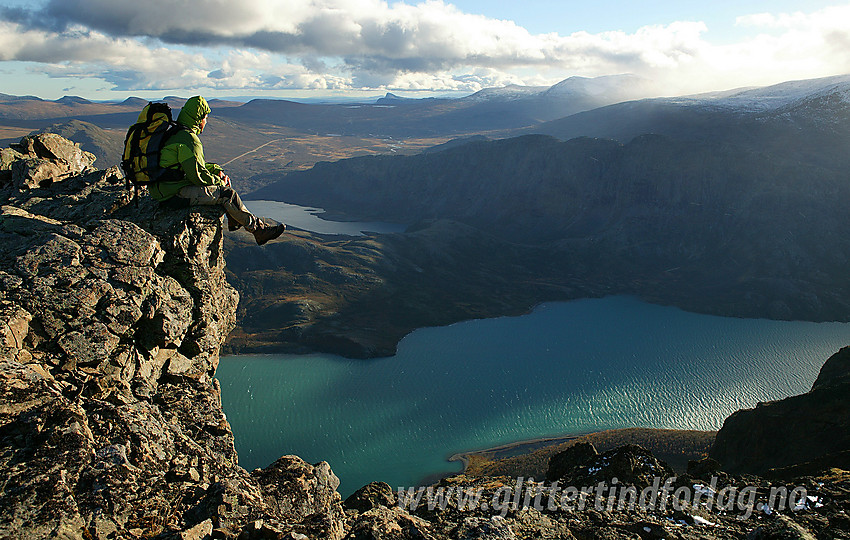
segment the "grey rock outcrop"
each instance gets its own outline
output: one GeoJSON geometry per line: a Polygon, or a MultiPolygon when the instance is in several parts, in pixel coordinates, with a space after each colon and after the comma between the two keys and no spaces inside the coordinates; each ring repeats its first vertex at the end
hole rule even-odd
{"type": "Polygon", "coordinates": [[[91,171],[91,160],[74,145],[52,134],[25,138],[15,150],[3,152],[3,166],[12,176],[0,190],[0,468],[0,537],[43,538],[235,537],[257,531],[308,532],[311,538],[342,538],[343,519],[337,480],[326,463],[311,465],[294,456],[284,457],[266,469],[249,473],[239,468],[231,430],[222,410],[218,383],[213,375],[218,364],[219,348],[234,325],[238,294],[225,280],[222,248],[222,211],[216,208],[163,209],[145,197],[131,205],[119,170],[91,171]]]}
{"type": "Polygon", "coordinates": [[[805,529],[784,516],[779,516],[769,524],[760,526],[753,531],[747,536],[747,540],[815,540],[815,536],[805,529]]]}
{"type": "Polygon", "coordinates": [[[24,137],[18,144],[3,150],[0,156],[0,185],[6,182],[10,182],[19,189],[45,187],[51,184],[93,169],[95,155],[80,149],[79,145],[53,133],[46,133],[37,135],[24,137]]]}
{"type": "Polygon", "coordinates": [[[775,476],[798,476],[831,467],[850,469],[850,347],[845,347],[827,360],[809,392],[780,400],[759,404],[753,409],[739,410],[727,418],[717,435],[710,456],[717,460],[725,471],[733,473],[768,474],[775,476]]]}
{"type": "Polygon", "coordinates": [[[638,445],[630,444],[616,448],[599,455],[591,443],[581,443],[573,446],[551,458],[546,478],[551,481],[559,480],[568,485],[594,485],[600,482],[611,482],[614,478],[621,483],[632,485],[642,488],[650,486],[655,478],[665,478],[675,476],[674,471],[665,463],[655,458],[649,451],[638,445]]]}

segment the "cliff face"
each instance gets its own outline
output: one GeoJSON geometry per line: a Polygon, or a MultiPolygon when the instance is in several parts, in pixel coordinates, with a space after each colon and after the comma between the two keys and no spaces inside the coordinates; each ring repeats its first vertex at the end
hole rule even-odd
{"type": "Polygon", "coordinates": [[[761,403],[754,409],[739,410],[726,419],[716,438],[710,455],[722,464],[724,470],[735,473],[765,474],[785,477],[811,473],[820,469],[831,467],[850,469],[850,347],[845,347],[829,358],[822,368],[811,390],[804,394],[766,403],[761,403]]]}
{"type": "MultiPolygon", "coordinates": [[[[289,173],[279,181],[253,193],[251,197],[311,205],[355,219],[411,223],[435,219],[456,221],[515,244],[543,247],[561,276],[583,276],[584,261],[594,261],[587,285],[599,290],[612,283],[617,293],[636,295],[656,303],[675,305],[686,310],[726,316],[822,321],[850,319],[848,264],[847,214],[842,202],[850,196],[850,185],[845,181],[848,162],[823,164],[818,157],[835,153],[804,151],[819,131],[800,131],[793,142],[762,137],[746,144],[730,145],[724,136],[708,142],[644,134],[625,143],[585,138],[562,141],[540,136],[473,142],[438,152],[408,156],[367,156],[319,164],[309,170],[289,173]]],[[[535,271],[539,263],[519,256],[506,265],[535,271]]],[[[510,252],[511,246],[505,244],[493,253],[510,252]]],[[[738,130],[729,126],[723,135],[733,136],[738,130]]],[[[850,130],[839,139],[850,141],[850,130]]]]}
{"type": "Polygon", "coordinates": [[[313,466],[289,455],[264,470],[249,473],[238,467],[232,432],[221,408],[218,382],[213,378],[221,343],[234,326],[238,294],[225,280],[223,268],[221,213],[218,209],[166,210],[142,196],[138,205],[130,204],[119,170],[91,170],[93,157],[56,135],[39,135],[3,152],[0,179],[0,419],[0,538],[146,537],[192,530],[196,535],[234,536],[260,518],[268,530],[308,532],[317,537],[341,537],[338,481],[326,463],[313,466]],[[303,523],[305,517],[319,513],[323,517],[303,523]]]}

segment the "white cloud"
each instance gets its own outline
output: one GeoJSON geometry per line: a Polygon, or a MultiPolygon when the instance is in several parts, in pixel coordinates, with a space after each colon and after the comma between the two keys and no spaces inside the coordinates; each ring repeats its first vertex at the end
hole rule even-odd
{"type": "Polygon", "coordinates": [[[738,86],[768,84],[784,80],[813,78],[850,72],[850,14],[850,5],[826,8],[812,13],[772,14],[766,13],[743,16],[737,19],[737,25],[756,31],[752,37],[730,45],[704,47],[696,57],[695,66],[721,81],[737,81],[738,86]]]}
{"type": "Polygon", "coordinates": [[[0,60],[24,60],[48,64],[46,71],[54,76],[89,76],[103,79],[121,88],[201,88],[238,89],[289,88],[346,89],[356,88],[476,91],[480,87],[504,84],[550,84],[571,75],[593,76],[626,72],[660,79],[683,90],[715,89],[850,72],[850,29],[842,22],[850,20],[850,4],[811,13],[742,15],[736,23],[751,32],[750,37],[730,45],[714,45],[705,39],[709,29],[700,21],[684,21],[643,27],[632,33],[616,32],[533,35],[515,23],[465,13],[440,0],[429,0],[415,5],[374,0],[104,0],[52,0],[27,17],[7,10],[7,22],[0,7],[0,60]]]}
{"type": "Polygon", "coordinates": [[[52,77],[88,77],[108,80],[119,88],[133,89],[154,88],[180,88],[190,81],[206,75],[209,63],[203,55],[159,46],[153,48],[139,39],[113,38],[94,31],[72,27],[61,33],[22,28],[17,24],[0,21],[0,60],[10,60],[34,62],[42,65],[41,71],[52,77]]]}

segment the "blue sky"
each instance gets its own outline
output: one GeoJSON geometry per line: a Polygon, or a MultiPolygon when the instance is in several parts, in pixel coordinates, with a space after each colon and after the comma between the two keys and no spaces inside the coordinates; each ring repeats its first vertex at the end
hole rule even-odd
{"type": "Polygon", "coordinates": [[[658,94],[675,94],[726,89],[850,73],[850,1],[688,1],[624,2],[611,0],[573,1],[429,0],[422,2],[387,2],[380,0],[43,0],[0,0],[0,93],[32,94],[52,100],[67,94],[97,99],[120,99],[132,95],[150,97],[201,92],[212,97],[243,96],[300,97],[338,95],[374,95],[389,91],[414,97],[469,94],[482,88],[512,84],[547,86],[571,76],[595,77],[629,72],[657,83],[658,94]]]}
{"type": "Polygon", "coordinates": [[[824,1],[760,0],[755,1],[739,0],[714,0],[710,1],[674,0],[635,2],[625,2],[621,0],[589,0],[580,2],[548,0],[522,2],[499,0],[462,0],[451,2],[466,12],[485,14],[494,18],[512,20],[534,33],[556,32],[565,35],[582,30],[594,33],[615,30],[632,32],[643,26],[671,23],[675,21],[702,21],[706,23],[710,32],[720,43],[738,37],[745,31],[735,27],[736,17],[743,15],[764,12],[776,13],[783,12],[812,11],[840,3],[824,1]]]}

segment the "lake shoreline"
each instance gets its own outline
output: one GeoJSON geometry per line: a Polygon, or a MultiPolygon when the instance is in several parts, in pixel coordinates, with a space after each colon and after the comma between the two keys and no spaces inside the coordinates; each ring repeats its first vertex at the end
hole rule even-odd
{"type": "Polygon", "coordinates": [[[470,458],[474,456],[487,456],[493,459],[499,459],[513,455],[522,454],[547,446],[559,444],[580,438],[598,432],[590,432],[572,435],[566,435],[550,437],[541,437],[516,441],[484,449],[457,452],[449,457],[446,461],[451,462],[460,461],[464,468],[461,474],[466,472],[469,467],[470,458]]]}
{"type": "MultiPolygon", "coordinates": [[[[639,427],[627,427],[574,434],[569,434],[520,440],[482,449],[457,452],[448,457],[447,462],[460,462],[463,466],[462,471],[433,474],[424,477],[418,485],[423,486],[431,485],[447,477],[470,474],[474,476],[491,475],[483,472],[492,464],[514,462],[522,464],[524,461],[533,460],[535,454],[555,454],[566,448],[566,444],[582,439],[592,443],[601,453],[614,446],[633,444],[649,447],[648,439],[666,440],[668,445],[671,438],[679,442],[667,448],[667,452],[660,452],[658,448],[649,448],[655,453],[666,454],[670,466],[680,474],[686,472],[688,459],[700,459],[707,450],[717,431],[639,427]],[[617,440],[617,444],[612,444],[610,440],[617,440]]],[[[540,476],[541,470],[534,471],[529,467],[528,472],[517,475],[528,477],[540,476]]]]}
{"type": "Polygon", "coordinates": [[[289,203],[264,199],[247,199],[243,201],[258,214],[285,223],[290,230],[297,229],[313,234],[334,237],[359,237],[365,234],[382,234],[403,232],[409,226],[405,224],[376,221],[366,221],[341,214],[328,213],[322,208],[311,206],[305,206],[289,203]]]}

